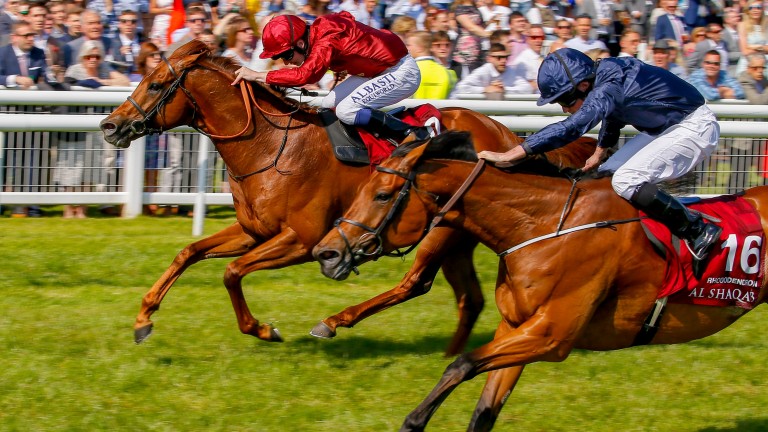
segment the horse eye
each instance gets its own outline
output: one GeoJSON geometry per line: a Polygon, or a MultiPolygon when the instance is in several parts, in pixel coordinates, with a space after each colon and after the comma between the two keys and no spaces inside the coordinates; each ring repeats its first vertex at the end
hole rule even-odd
{"type": "Polygon", "coordinates": [[[385,203],[383,202],[388,202],[391,198],[392,195],[390,193],[380,192],[375,196],[375,201],[385,203]]]}
{"type": "Polygon", "coordinates": [[[161,90],[162,90],[162,84],[153,82],[149,85],[148,90],[153,92],[157,92],[161,90]]]}

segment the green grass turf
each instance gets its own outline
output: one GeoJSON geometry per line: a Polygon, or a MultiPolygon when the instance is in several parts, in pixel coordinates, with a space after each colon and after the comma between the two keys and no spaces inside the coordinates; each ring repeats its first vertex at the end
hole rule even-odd
{"type": "MultiPolygon", "coordinates": [[[[352,329],[341,329],[335,340],[317,340],[307,333],[321,319],[393,287],[407,270],[411,260],[385,259],[361,267],[362,274],[340,283],[322,277],[316,263],[248,275],[244,280],[246,297],[257,319],[276,323],[286,340],[284,344],[267,343],[239,333],[222,278],[227,259],[204,261],[190,268],[173,287],[155,316],[155,334],[141,346],[133,343],[132,325],[143,295],[185,245],[191,242],[191,219],[178,217],[123,219],[101,218],[74,220],[46,217],[38,219],[0,218],[0,431],[393,431],[432,388],[450,361],[442,355],[457,322],[453,295],[441,277],[429,294],[370,318],[352,329]]],[[[576,351],[563,363],[529,365],[496,424],[497,431],[768,431],[766,306],[762,306],[719,335],[684,345],[640,348],[604,353],[576,351]]],[[[464,431],[486,377],[481,376],[458,387],[432,419],[429,431],[464,431]]],[[[497,258],[485,248],[479,248],[475,258],[488,302],[470,344],[475,347],[491,339],[498,319],[492,296],[497,258]]],[[[206,236],[232,223],[232,214],[221,211],[206,220],[206,236]]]]}

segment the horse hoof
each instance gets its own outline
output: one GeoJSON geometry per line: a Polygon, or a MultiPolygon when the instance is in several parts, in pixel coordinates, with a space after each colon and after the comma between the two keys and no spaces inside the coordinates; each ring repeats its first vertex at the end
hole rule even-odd
{"type": "Polygon", "coordinates": [[[135,342],[136,344],[140,344],[150,336],[152,333],[153,324],[150,324],[135,330],[134,334],[135,342]]]}
{"type": "Polygon", "coordinates": [[[281,335],[278,329],[276,328],[271,328],[270,333],[271,341],[276,342],[284,342],[284,340],[281,335]]]}
{"type": "Polygon", "coordinates": [[[319,338],[328,339],[332,338],[336,336],[336,332],[329,327],[328,325],[321,321],[310,331],[310,335],[319,338]]]}

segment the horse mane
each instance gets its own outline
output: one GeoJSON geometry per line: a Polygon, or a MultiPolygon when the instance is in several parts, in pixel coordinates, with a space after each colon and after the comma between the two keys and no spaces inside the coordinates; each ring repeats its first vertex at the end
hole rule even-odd
{"type": "MultiPolygon", "coordinates": [[[[174,51],[169,59],[180,59],[190,55],[203,54],[199,60],[207,63],[215,69],[232,75],[234,80],[235,73],[241,66],[234,58],[214,55],[203,42],[195,39],[183,45],[174,51]]],[[[248,82],[251,86],[262,89],[282,103],[287,105],[286,109],[297,108],[302,111],[311,114],[316,114],[316,110],[307,105],[286,96],[286,89],[281,87],[266,84],[259,82],[248,82]]]]}
{"type": "MultiPolygon", "coordinates": [[[[392,157],[403,157],[414,149],[423,145],[427,146],[423,154],[424,159],[442,159],[477,162],[478,158],[470,132],[462,131],[448,131],[429,140],[423,141],[414,141],[401,145],[393,151],[392,157]]],[[[559,167],[551,162],[544,155],[535,155],[524,160],[513,167],[504,169],[505,171],[518,172],[524,172],[554,177],[565,178],[569,176],[559,167]]]]}

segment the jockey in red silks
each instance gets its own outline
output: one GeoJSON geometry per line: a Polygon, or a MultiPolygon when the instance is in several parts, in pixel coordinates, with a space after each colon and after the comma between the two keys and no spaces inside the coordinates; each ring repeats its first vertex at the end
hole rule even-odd
{"type": "Polygon", "coordinates": [[[329,69],[335,73],[348,74],[348,78],[335,87],[320,103],[321,108],[336,108],[336,116],[345,124],[374,127],[385,135],[400,140],[413,132],[419,140],[430,137],[427,128],[411,126],[378,109],[410,97],[418,88],[421,78],[419,69],[415,61],[409,54],[405,45],[397,35],[385,30],[378,30],[358,22],[347,11],[318,17],[311,26],[297,16],[285,15],[275,17],[265,26],[262,37],[264,49],[261,58],[283,59],[286,64],[298,66],[265,72],[259,72],[243,67],[236,71],[235,85],[242,80],[259,81],[272,85],[287,87],[317,83],[329,69]]]}

